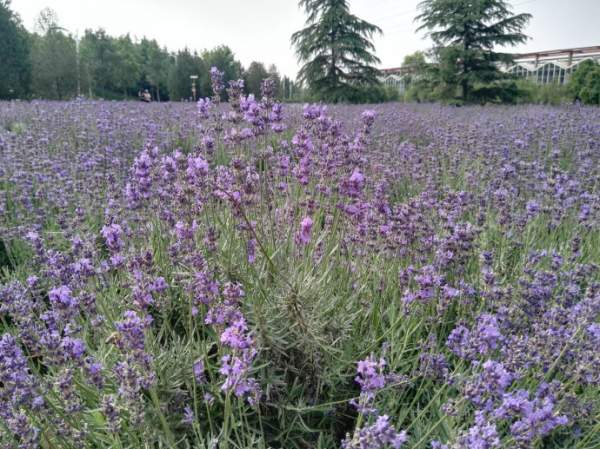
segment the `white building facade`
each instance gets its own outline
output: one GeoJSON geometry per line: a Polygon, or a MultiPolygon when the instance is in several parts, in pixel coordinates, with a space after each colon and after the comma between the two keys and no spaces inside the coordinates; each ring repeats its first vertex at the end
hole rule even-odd
{"type": "Polygon", "coordinates": [[[590,47],[585,47],[556,50],[515,55],[514,60],[514,64],[508,67],[502,67],[503,71],[539,84],[565,84],[568,80],[572,73],[574,73],[582,62],[590,60],[600,64],[600,46],[594,46],[590,47]]]}
{"type": "MultiPolygon", "coordinates": [[[[590,60],[600,64],[600,46],[585,47],[546,51],[514,55],[514,64],[509,66],[502,66],[502,71],[539,84],[565,84],[571,75],[583,61],[590,60]]],[[[399,67],[397,68],[383,69],[380,80],[384,85],[395,87],[402,95],[406,90],[414,74],[410,67],[399,67]]]]}
{"type": "Polygon", "coordinates": [[[396,88],[400,94],[404,94],[410,84],[411,74],[413,72],[410,68],[402,67],[386,69],[381,70],[382,75],[380,78],[380,80],[384,85],[396,88]]]}

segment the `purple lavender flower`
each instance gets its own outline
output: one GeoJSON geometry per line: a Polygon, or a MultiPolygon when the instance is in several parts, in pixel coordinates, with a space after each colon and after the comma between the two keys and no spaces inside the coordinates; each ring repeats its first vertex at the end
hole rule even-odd
{"type": "Polygon", "coordinates": [[[221,333],[220,340],[223,344],[233,349],[242,350],[250,348],[253,344],[253,338],[249,335],[247,326],[244,318],[241,316],[234,321],[221,333]]]}
{"type": "Polygon", "coordinates": [[[114,434],[118,433],[121,429],[120,412],[116,403],[116,398],[111,395],[102,397],[101,408],[102,412],[106,419],[108,428],[109,431],[114,434]]]}
{"type": "Polygon", "coordinates": [[[73,310],[77,308],[79,304],[78,300],[72,296],[72,291],[68,286],[62,285],[64,286],[57,287],[50,290],[48,294],[50,302],[57,310],[66,311],[73,310]]]}
{"type": "Polygon", "coordinates": [[[116,323],[115,326],[119,333],[120,337],[120,341],[123,347],[132,350],[136,350],[143,351],[145,347],[145,336],[144,332],[153,320],[149,315],[141,319],[135,311],[130,310],[125,312],[124,312],[122,321],[116,323]]]}
{"type": "Polygon", "coordinates": [[[505,368],[502,363],[492,360],[488,360],[481,365],[482,370],[475,378],[472,382],[468,382],[465,388],[465,396],[469,398],[475,405],[482,405],[491,400],[494,400],[501,397],[516,378],[516,376],[505,368]]]}
{"type": "Polygon", "coordinates": [[[208,162],[201,156],[195,156],[190,155],[188,158],[188,163],[186,172],[188,179],[191,184],[195,184],[201,181],[208,174],[209,168],[208,162]]]}
{"type": "Polygon", "coordinates": [[[483,314],[478,317],[476,332],[473,336],[475,340],[474,343],[476,345],[478,353],[484,355],[493,350],[497,349],[503,337],[498,326],[497,320],[495,316],[488,314],[483,314]]]}
{"type": "Polygon", "coordinates": [[[21,447],[28,449],[38,448],[39,431],[23,411],[33,407],[32,399],[39,398],[36,392],[36,383],[28,368],[27,361],[15,338],[7,333],[0,338],[0,405],[0,416],[10,432],[22,441],[21,447]]]}
{"type": "Polygon", "coordinates": [[[557,427],[566,425],[569,419],[564,415],[559,415],[556,411],[556,406],[555,399],[548,384],[541,384],[534,398],[530,400],[530,393],[525,390],[519,390],[504,394],[502,402],[500,406],[494,410],[494,417],[497,419],[503,419],[514,420],[510,426],[510,432],[515,440],[526,445],[531,444],[536,438],[548,435],[551,431],[557,427]]]}
{"type": "Polygon", "coordinates": [[[494,315],[484,313],[478,316],[475,329],[471,331],[464,326],[460,325],[453,329],[448,338],[447,345],[458,356],[468,359],[473,359],[482,355],[486,355],[490,352],[499,348],[504,339],[498,324],[497,319],[494,315]]]}
{"type": "Polygon", "coordinates": [[[81,360],[86,351],[86,347],[85,343],[81,340],[72,338],[67,336],[68,337],[64,337],[61,343],[61,350],[64,352],[65,358],[75,360],[81,360]]]}
{"type": "Polygon", "coordinates": [[[107,246],[110,250],[115,251],[120,251],[123,246],[123,242],[121,239],[123,232],[121,226],[117,224],[113,223],[113,224],[103,226],[101,233],[105,240],[107,246]]]}
{"type": "Polygon", "coordinates": [[[256,247],[257,243],[255,239],[252,238],[248,240],[247,245],[247,255],[248,263],[253,264],[256,260],[256,247]]]}
{"type": "Polygon", "coordinates": [[[476,415],[475,425],[468,429],[467,434],[460,439],[457,448],[460,449],[491,449],[499,447],[500,441],[495,424],[486,421],[482,413],[478,412],[476,415]]]}
{"type": "Polygon", "coordinates": [[[406,431],[397,432],[392,425],[387,415],[382,415],[377,418],[376,422],[369,426],[364,427],[355,432],[353,436],[348,435],[342,442],[342,449],[381,449],[389,446],[395,449],[400,449],[408,439],[406,431]]]}
{"type": "Polygon", "coordinates": [[[370,130],[375,120],[376,112],[373,110],[366,110],[362,112],[361,117],[365,130],[367,134],[370,130]]]}
{"type": "Polygon", "coordinates": [[[199,359],[194,362],[193,367],[193,374],[195,379],[197,383],[201,384],[205,382],[206,381],[205,374],[205,367],[203,359],[199,359]]]}
{"type": "Polygon", "coordinates": [[[220,102],[221,93],[225,86],[223,80],[224,72],[220,71],[218,68],[213,66],[210,70],[210,76],[213,93],[213,101],[216,103],[220,102]]]}
{"type": "Polygon", "coordinates": [[[365,181],[365,177],[358,168],[355,168],[350,176],[347,180],[344,185],[344,190],[347,195],[351,197],[356,197],[360,196],[364,186],[365,181]]]}
{"type": "Polygon", "coordinates": [[[447,345],[452,352],[461,357],[466,357],[468,353],[467,349],[469,346],[471,339],[471,334],[469,330],[463,325],[459,325],[453,329],[448,337],[447,341],[447,345]]]}
{"type": "Polygon", "coordinates": [[[184,411],[183,417],[182,421],[185,425],[192,426],[195,421],[196,420],[195,415],[191,407],[189,406],[185,406],[184,411]]]}
{"type": "Polygon", "coordinates": [[[383,372],[386,365],[384,358],[376,359],[374,355],[370,355],[367,359],[362,360],[357,363],[357,375],[354,380],[359,384],[361,391],[358,401],[352,400],[351,402],[357,409],[360,413],[367,414],[373,414],[377,411],[373,406],[377,392],[385,387],[387,378],[383,372]]]}
{"type": "Polygon", "coordinates": [[[246,354],[242,357],[227,355],[223,356],[221,360],[221,367],[219,371],[226,378],[221,388],[225,391],[232,391],[239,398],[246,398],[251,405],[255,405],[259,400],[261,393],[261,389],[257,382],[253,377],[249,377],[250,362],[253,357],[246,354]]]}
{"type": "Polygon", "coordinates": [[[306,245],[310,242],[313,223],[312,219],[309,217],[305,217],[301,222],[300,226],[300,230],[296,237],[296,242],[300,245],[306,245]]]}

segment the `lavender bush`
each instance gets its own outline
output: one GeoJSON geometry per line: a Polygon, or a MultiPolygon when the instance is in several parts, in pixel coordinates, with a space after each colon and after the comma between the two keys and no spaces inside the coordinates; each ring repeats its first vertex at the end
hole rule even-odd
{"type": "Polygon", "coordinates": [[[0,103],[0,430],[0,443],[7,448],[423,448],[600,448],[600,199],[600,110],[581,107],[452,107],[386,104],[367,111],[354,106],[282,106],[272,98],[272,84],[264,83],[261,99],[243,95],[243,81],[224,86],[219,70],[210,71],[215,95],[193,104],[143,104],[93,101],[0,103]],[[219,102],[226,87],[230,103],[219,102]]]}

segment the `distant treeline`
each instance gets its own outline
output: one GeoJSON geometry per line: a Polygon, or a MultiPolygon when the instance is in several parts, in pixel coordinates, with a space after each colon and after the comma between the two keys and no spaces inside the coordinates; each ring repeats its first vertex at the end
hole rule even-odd
{"type": "Polygon", "coordinates": [[[289,77],[281,77],[274,65],[267,67],[263,62],[252,62],[246,70],[229,47],[223,45],[200,53],[186,48],[173,53],[160,46],[156,40],[144,38],[136,41],[128,35],[112,37],[103,30],[86,30],[83,36],[77,38],[59,25],[56,15],[51,9],[41,11],[36,23],[35,32],[31,33],[24,28],[20,19],[10,8],[10,0],[0,0],[0,99],[37,98],[64,100],[81,95],[93,98],[116,99],[137,98],[139,92],[147,89],[155,101],[177,101],[190,99],[192,95],[192,75],[198,76],[195,83],[197,97],[211,96],[209,68],[215,66],[224,72],[225,81],[244,78],[247,93],[259,95],[261,81],[269,76],[275,80],[277,96],[283,100],[291,100],[300,96],[300,90],[289,77]]]}
{"type": "Polygon", "coordinates": [[[209,71],[213,65],[224,73],[224,81],[244,79],[246,93],[259,95],[261,82],[266,78],[274,78],[277,98],[283,101],[312,101],[370,103],[394,100],[457,103],[546,103],[555,104],[573,101],[600,105],[600,64],[586,60],[570,78],[568,85],[537,85],[503,73],[499,67],[512,61],[511,54],[496,51],[494,46],[510,46],[527,40],[522,30],[531,17],[528,13],[513,15],[505,0],[476,0],[478,7],[473,8],[474,0],[425,0],[420,3],[417,20],[435,43],[431,50],[407,56],[403,65],[410,67],[411,76],[402,97],[397,88],[380,83],[380,72],[372,65],[379,62],[371,38],[382,30],[352,15],[347,0],[298,0],[307,15],[306,27],[291,36],[302,65],[296,82],[279,74],[276,66],[254,61],[245,69],[229,47],[223,45],[200,53],[186,48],[172,53],[152,39],[134,40],[129,34],[117,37],[108,35],[104,30],[86,30],[83,36],[76,37],[61,26],[55,13],[47,8],[40,13],[33,33],[27,32],[18,16],[10,8],[10,0],[0,0],[0,99],[22,98],[69,99],[81,95],[92,98],[119,99],[137,98],[139,94],[147,90],[155,101],[180,101],[192,98],[192,76],[197,76],[194,82],[197,98],[211,95],[209,71]]]}
{"type": "MultiPolygon", "coordinates": [[[[502,93],[503,97],[501,102],[512,104],[541,104],[556,105],[578,101],[585,104],[596,105],[600,104],[600,64],[589,59],[579,64],[577,70],[572,73],[566,83],[561,85],[557,82],[545,84],[540,84],[526,79],[504,74],[502,93]]],[[[456,86],[449,83],[443,84],[440,80],[441,65],[435,59],[431,52],[427,53],[419,51],[405,57],[402,66],[410,73],[404,77],[405,89],[400,101],[411,102],[435,102],[456,103],[456,86]]]]}

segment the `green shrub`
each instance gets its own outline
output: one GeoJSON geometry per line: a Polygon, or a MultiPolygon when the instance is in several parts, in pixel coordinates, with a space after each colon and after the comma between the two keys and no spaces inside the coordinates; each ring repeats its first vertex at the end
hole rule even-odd
{"type": "Polygon", "coordinates": [[[538,84],[528,80],[520,79],[516,83],[519,92],[515,102],[518,104],[535,104],[558,105],[571,101],[567,87],[563,85],[553,84],[538,84]]]}
{"type": "Polygon", "coordinates": [[[568,90],[574,100],[579,100],[586,104],[596,105],[600,104],[600,64],[590,60],[581,62],[572,76],[568,86],[568,90]]]}

